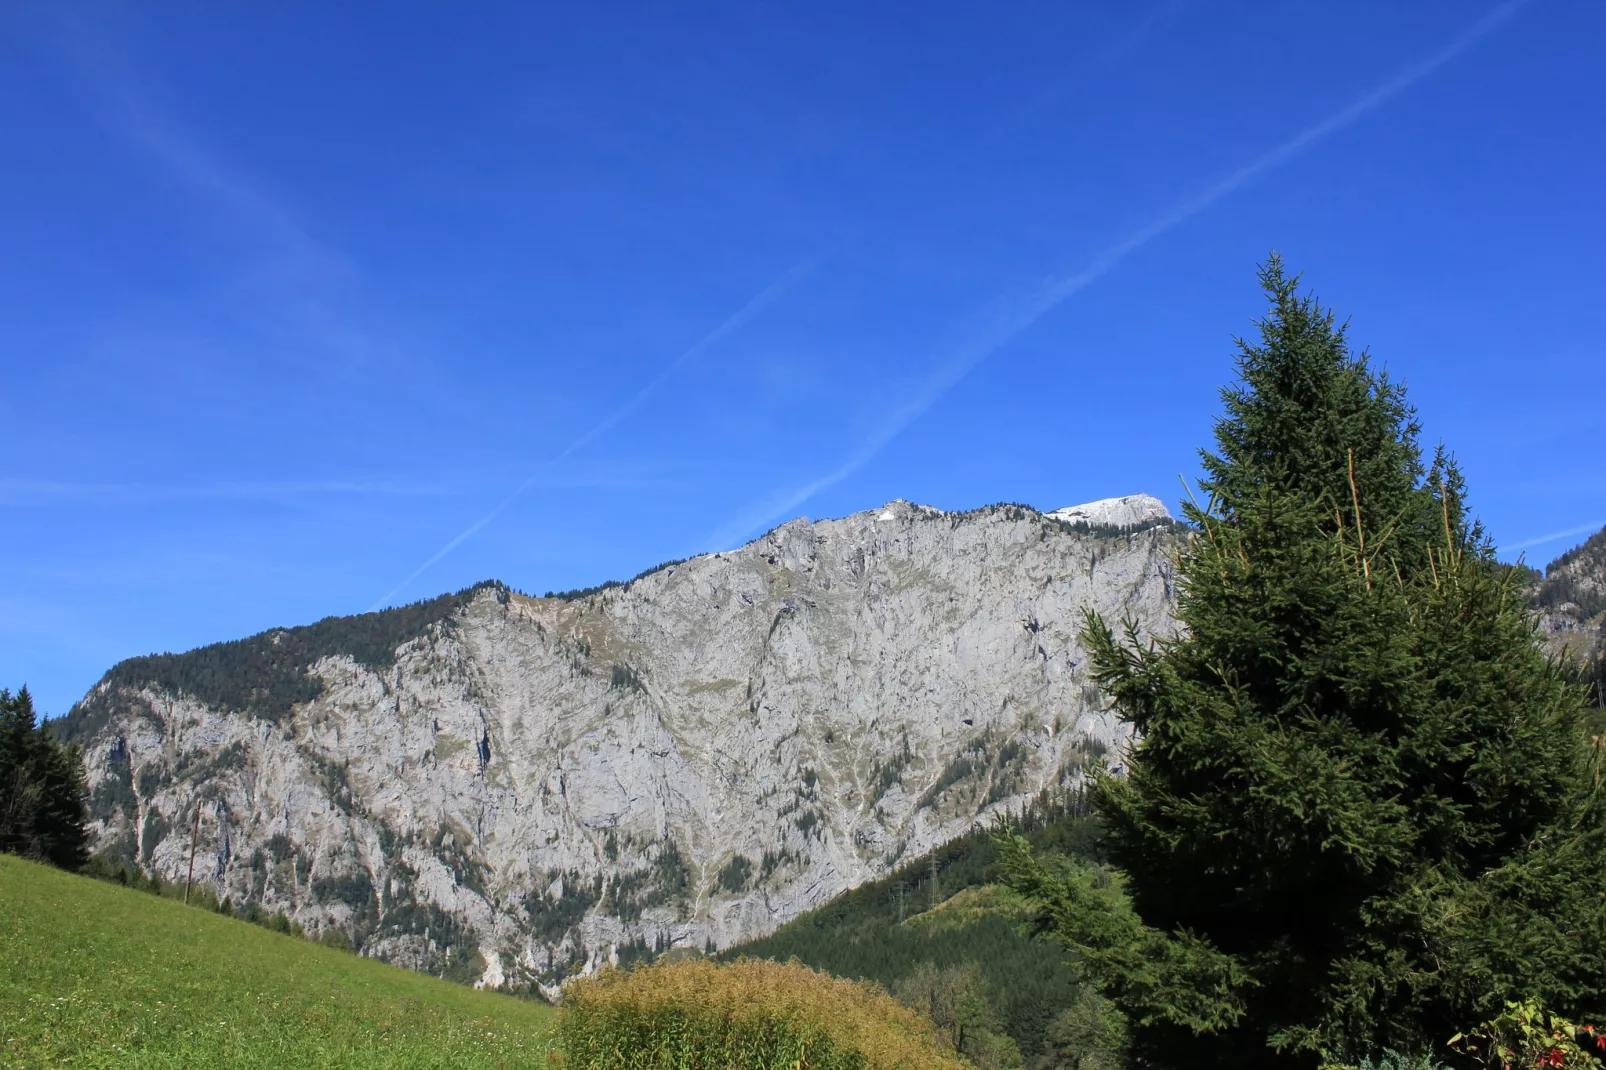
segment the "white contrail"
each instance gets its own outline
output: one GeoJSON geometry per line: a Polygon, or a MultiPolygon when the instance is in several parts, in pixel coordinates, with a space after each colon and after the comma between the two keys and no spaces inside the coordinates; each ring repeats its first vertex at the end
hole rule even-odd
{"type": "Polygon", "coordinates": [[[563,459],[611,428],[635,410],[673,374],[687,362],[736,332],[753,319],[778,296],[798,282],[818,265],[820,257],[816,256],[798,263],[721,324],[674,360],[622,406],[567,446],[553,458],[553,463],[563,459]]]}
{"type": "Polygon", "coordinates": [[[403,590],[427,570],[488,525],[527,490],[547,471],[614,426],[641,406],[645,400],[687,362],[734,333],[750,321],[775,299],[798,282],[818,264],[820,257],[814,257],[798,263],[667,365],[629,400],[568,444],[515,488],[493,508],[448,542],[369,608],[370,613],[386,606],[403,590]]]}
{"type": "Polygon", "coordinates": [[[1022,304],[1015,314],[1000,320],[986,336],[967,346],[941,364],[912,400],[897,410],[849,459],[832,471],[806,484],[751,506],[714,534],[710,544],[723,547],[791,512],[810,497],[852,475],[972,369],[1077,292],[1102,277],[1132,253],[1336,131],[1346,127],[1461,54],[1514,15],[1531,0],[1511,0],[1496,7],[1433,54],[1409,66],[1339,110],[1170,209],[1146,225],[1099,253],[1082,272],[1052,281],[1022,304]]]}
{"type": "Polygon", "coordinates": [[[1528,539],[1502,548],[1506,550],[1522,550],[1561,539],[1586,534],[1592,534],[1606,527],[1606,520],[1528,539]]]}
{"type": "Polygon", "coordinates": [[[318,495],[407,496],[439,496],[454,492],[442,485],[352,480],[288,481],[232,481],[192,484],[98,483],[39,480],[0,480],[0,501],[24,504],[35,501],[106,501],[144,503],[178,499],[244,499],[293,497],[318,495]]]}

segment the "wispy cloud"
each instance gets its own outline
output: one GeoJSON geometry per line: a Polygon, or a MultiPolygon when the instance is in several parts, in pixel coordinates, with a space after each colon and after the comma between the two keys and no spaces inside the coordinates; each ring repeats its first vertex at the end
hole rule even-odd
{"type": "Polygon", "coordinates": [[[1509,551],[1522,550],[1569,538],[1574,538],[1581,535],[1592,534],[1606,528],[1606,519],[1561,531],[1535,537],[1505,546],[1501,549],[1509,551]]]}
{"type": "Polygon", "coordinates": [[[1531,0],[1507,0],[1490,11],[1429,56],[1410,65],[1356,98],[1349,104],[1187,198],[1100,253],[1080,272],[1050,281],[997,319],[990,327],[939,364],[915,394],[896,409],[836,468],[800,486],[777,492],[745,508],[711,536],[710,545],[725,547],[787,516],[813,496],[854,474],[980,363],[1021,334],[1062,303],[1109,272],[1131,254],[1334,133],[1350,125],[1459,56],[1511,18],[1531,0]]]}
{"type": "Polygon", "coordinates": [[[683,366],[742,328],[785,292],[793,287],[818,265],[820,257],[812,257],[795,265],[668,364],[628,400],[566,445],[508,494],[490,510],[450,540],[369,608],[370,612],[385,607],[427,570],[486,527],[528,490],[550,474],[555,468],[577,451],[639,410],[646,401],[683,366]]]}
{"type": "Polygon", "coordinates": [[[212,274],[219,285],[215,295],[236,319],[274,343],[260,348],[274,360],[321,373],[352,368],[404,365],[410,375],[392,377],[392,387],[429,392],[436,405],[442,401],[438,385],[418,382],[440,374],[432,364],[393,339],[377,320],[362,313],[359,301],[362,278],[356,261],[320,236],[290,201],[212,146],[204,131],[184,122],[163,97],[161,81],[137,61],[132,43],[139,38],[134,14],[99,8],[93,13],[51,9],[41,25],[92,100],[103,126],[139,149],[170,181],[194,194],[195,216],[206,219],[208,244],[219,256],[212,274]]]}
{"type": "Polygon", "coordinates": [[[277,267],[304,283],[324,282],[352,271],[347,260],[314,238],[288,207],[225,165],[217,155],[202,147],[198,139],[155,107],[131,79],[102,87],[117,127],[151,154],[181,183],[207,195],[264,245],[277,267]]]}
{"type": "MultiPolygon", "coordinates": [[[[454,471],[450,481],[418,477],[390,479],[231,480],[184,483],[165,483],[20,479],[0,479],[0,504],[20,507],[71,504],[157,504],[187,500],[251,500],[280,501],[303,498],[334,497],[407,498],[463,496],[505,477],[505,468],[495,473],[454,471]]],[[[551,488],[666,489],[680,485],[682,477],[673,467],[660,464],[600,465],[570,465],[547,467],[529,477],[524,488],[539,486],[551,488]]]]}
{"type": "Polygon", "coordinates": [[[250,236],[273,262],[297,275],[325,279],[350,272],[346,259],[315,238],[287,205],[227,163],[158,103],[149,78],[132,62],[123,37],[107,21],[61,12],[54,25],[56,39],[94,99],[107,126],[145,151],[177,182],[201,194],[230,217],[234,225],[250,236]]]}
{"type": "Polygon", "coordinates": [[[735,313],[664,367],[657,376],[643,386],[626,402],[565,447],[553,458],[552,463],[561,461],[615,426],[640,408],[646,400],[686,364],[738,331],[757,316],[778,297],[798,283],[818,265],[821,257],[813,257],[798,263],[754,297],[735,313]]]}
{"type": "Polygon", "coordinates": [[[289,481],[227,481],[191,484],[167,484],[111,482],[89,482],[0,479],[0,502],[17,505],[75,502],[118,503],[162,502],[176,500],[274,499],[311,496],[434,496],[456,493],[447,487],[432,484],[345,480],[289,481]]]}

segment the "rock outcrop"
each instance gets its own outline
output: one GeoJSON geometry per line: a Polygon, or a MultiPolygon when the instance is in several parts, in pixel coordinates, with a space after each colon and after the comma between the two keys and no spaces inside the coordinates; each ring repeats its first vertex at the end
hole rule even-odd
{"type": "Polygon", "coordinates": [[[1172,519],[1166,507],[1158,498],[1145,494],[1107,499],[1059,509],[1045,515],[1073,524],[1083,524],[1092,527],[1136,527],[1168,522],[1172,519]]]}
{"type": "Polygon", "coordinates": [[[1530,587],[1533,605],[1539,615],[1539,633],[1548,652],[1581,666],[1593,688],[1595,705],[1606,705],[1606,587],[1606,528],[1548,564],[1543,574],[1532,573],[1530,587]]]}
{"type": "Polygon", "coordinates": [[[651,948],[724,946],[753,937],[989,817],[1078,780],[1090,759],[1119,752],[1128,730],[1102,707],[1077,637],[1085,609],[1132,619],[1151,636],[1172,631],[1172,554],[1182,536],[1157,500],[1140,495],[1047,514],[1019,505],[952,514],[901,501],[834,521],[794,521],[735,551],[698,557],[592,592],[534,599],[492,583],[424,604],[273,632],[184,654],[133,659],[114,668],[71,713],[65,731],[85,744],[99,844],[169,879],[184,879],[197,806],[196,873],[235,903],[285,911],[312,930],[338,925],[369,955],[496,984],[543,983],[651,948]]]}

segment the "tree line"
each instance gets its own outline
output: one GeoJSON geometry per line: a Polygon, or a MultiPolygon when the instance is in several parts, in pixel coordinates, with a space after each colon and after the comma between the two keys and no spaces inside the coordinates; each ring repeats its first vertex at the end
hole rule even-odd
{"type": "Polygon", "coordinates": [[[70,870],[80,869],[88,859],[87,802],[82,758],[77,744],[63,744],[37,720],[31,696],[25,685],[15,693],[0,688],[0,850],[70,870]]]}

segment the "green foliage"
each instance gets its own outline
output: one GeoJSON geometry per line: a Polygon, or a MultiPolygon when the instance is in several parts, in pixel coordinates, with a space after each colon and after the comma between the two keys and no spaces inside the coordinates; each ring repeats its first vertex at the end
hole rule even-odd
{"type": "Polygon", "coordinates": [[[316,942],[321,946],[341,951],[348,951],[352,950],[350,941],[344,932],[337,928],[332,926],[323,930],[316,938],[316,942]]]}
{"type": "Polygon", "coordinates": [[[1595,713],[1586,716],[1589,730],[1593,735],[1606,734],[1606,644],[1595,651],[1591,657],[1577,668],[1578,683],[1590,702],[1595,713]]]}
{"type": "Polygon", "coordinates": [[[126,860],[103,853],[96,853],[90,856],[80,871],[85,876],[158,895],[162,894],[163,886],[159,877],[146,873],[126,860]]]}
{"type": "Polygon", "coordinates": [[[64,1066],[149,1070],[236,1067],[270,1070],[484,1070],[542,1066],[554,1012],[539,1002],[480,992],[285,936],[170,900],[0,856],[0,1066],[20,1067],[64,1066]]]}
{"type": "MultiPolygon", "coordinates": [[[[106,772],[89,797],[89,811],[95,818],[105,820],[117,815],[129,815],[129,824],[136,809],[131,763],[125,746],[114,747],[105,761],[106,772]]],[[[131,860],[133,856],[133,844],[129,842],[127,857],[131,860]]]]}
{"type": "Polygon", "coordinates": [[[878,802],[894,786],[901,783],[903,777],[913,761],[913,753],[906,733],[903,739],[901,750],[892,754],[885,763],[878,761],[871,775],[872,786],[869,790],[870,799],[878,802]]]}
{"type": "MultiPolygon", "coordinates": [[[[1092,986],[1084,986],[1079,991],[1075,1002],[1053,1021],[1049,1028],[1045,1055],[1037,1064],[1037,1070],[1121,1070],[1126,1065],[1127,1023],[1119,1011],[1092,986]]],[[[1402,1067],[1389,1070],[1415,1070],[1402,1067]]]]}
{"type": "Polygon", "coordinates": [[[1464,1052],[1490,1070],[1600,1070],[1602,1063],[1598,1053],[1606,1051],[1606,1031],[1591,1024],[1578,1024],[1548,1010],[1538,1000],[1508,1001],[1502,1011],[1468,1035],[1457,1034],[1448,1041],[1451,1048],[1464,1052]]]}
{"type": "MultiPolygon", "coordinates": [[[[841,977],[874,981],[893,991],[921,970],[976,969],[995,1024],[988,1030],[1008,1039],[1016,1051],[1030,1060],[1045,1050],[1050,1023],[1075,1002],[1078,986],[1060,948],[1031,937],[1028,910],[1018,898],[992,885],[999,875],[997,848],[989,836],[978,830],[943,845],[933,853],[904,863],[884,878],[861,885],[792,920],[770,936],[731,948],[721,958],[756,957],[782,962],[793,959],[841,977]]],[[[1096,852],[1097,830],[1079,794],[1046,794],[1020,819],[1037,853],[1090,857],[1096,852]]]]}
{"type": "Polygon", "coordinates": [[[557,592],[549,591],[542,597],[567,601],[578,601],[606,591],[617,589],[626,590],[639,580],[684,563],[687,559],[671,559],[640,572],[628,580],[610,580],[594,586],[557,592]]]}
{"type": "Polygon", "coordinates": [[[419,936],[425,941],[425,955],[418,968],[431,975],[467,983],[480,979],[484,964],[472,932],[456,917],[426,899],[422,901],[413,895],[410,881],[411,871],[397,866],[400,878],[382,916],[377,912],[377,899],[371,896],[363,902],[363,910],[359,912],[355,942],[359,948],[369,941],[399,936],[419,936]]]}
{"type": "Polygon", "coordinates": [[[1069,521],[1055,517],[1044,517],[1050,520],[1062,531],[1103,540],[1126,539],[1130,542],[1133,536],[1154,529],[1172,529],[1180,526],[1173,518],[1159,517],[1133,525],[1120,525],[1080,521],[1069,521]]]}
{"type": "Polygon", "coordinates": [[[690,866],[682,853],[676,840],[670,838],[661,842],[653,868],[656,890],[645,905],[652,906],[684,898],[690,892],[692,885],[692,875],[690,866]]]}
{"type": "Polygon", "coordinates": [[[1386,1049],[1374,1055],[1363,1057],[1355,1070],[1445,1070],[1444,1064],[1437,1060],[1432,1055],[1424,1053],[1414,1055],[1386,1049]]]}
{"type": "Polygon", "coordinates": [[[603,897],[603,878],[599,875],[588,881],[578,871],[562,871],[549,875],[558,886],[559,894],[554,895],[549,891],[530,895],[524,901],[524,909],[529,920],[532,939],[544,943],[556,943],[585,917],[586,913],[603,897]]]}
{"type": "MultiPolygon", "coordinates": [[[[84,876],[165,898],[176,900],[199,909],[227,915],[281,934],[311,939],[323,946],[349,950],[352,944],[346,934],[332,926],[314,937],[308,935],[301,924],[284,913],[264,910],[259,903],[251,902],[237,912],[228,898],[219,901],[213,888],[203,883],[187,888],[181,883],[164,883],[157,874],[149,874],[124,860],[104,853],[96,853],[90,857],[80,871],[84,876]]],[[[321,896],[327,896],[328,887],[315,880],[314,889],[321,896]]]]}
{"type": "Polygon", "coordinates": [[[936,780],[920,797],[919,807],[930,806],[951,798],[978,811],[1013,795],[1021,782],[1024,764],[1029,756],[1027,749],[1017,740],[1012,738],[1000,743],[988,732],[971,740],[943,769],[936,780]],[[955,786],[966,787],[963,793],[954,793],[955,786]]]}
{"type": "Polygon", "coordinates": [[[1042,902],[1044,922],[1081,956],[1085,970],[1131,1021],[1134,1057],[1178,1067],[1312,1066],[1380,1050],[1433,1051],[1461,1023],[1482,1019],[1503,1000],[1534,995],[1571,1014],[1606,1002],[1599,948],[1606,944],[1606,841],[1599,750],[1583,745],[1581,692],[1538,652],[1523,593],[1466,513],[1461,475],[1442,450],[1425,466],[1405,392],[1349,350],[1343,329],[1271,260],[1260,274],[1271,307],[1256,343],[1240,342],[1239,383],[1223,393],[1227,413],[1216,425],[1217,452],[1203,455],[1209,505],[1184,510],[1199,530],[1179,559],[1181,639],[1144,646],[1130,626],[1121,639],[1097,616],[1085,628],[1097,682],[1141,733],[1124,780],[1102,775],[1096,789],[1112,871],[1083,867],[1059,874],[1039,864],[1018,840],[1005,836],[1012,884],[1042,902]]]}
{"type": "Polygon", "coordinates": [[[1039,928],[1052,933],[1077,952],[1077,977],[1114,990],[1117,1007],[1141,1027],[1170,1022],[1200,1034],[1211,1034],[1235,1025],[1245,1011],[1240,991],[1250,979],[1234,960],[1187,931],[1170,935],[1145,924],[1133,908],[1119,869],[1078,860],[1055,865],[1038,857],[1026,839],[1000,826],[996,838],[1010,886],[1040,905],[1039,928]]]}
{"type": "Polygon", "coordinates": [[[941,967],[925,961],[898,982],[893,992],[902,1003],[928,1016],[955,1049],[983,1067],[1018,1067],[1022,1064],[1019,1049],[1012,1039],[1002,1032],[1000,1018],[995,1008],[996,997],[978,964],[974,961],[941,967]]]}
{"type": "Polygon", "coordinates": [[[470,945],[465,947],[455,947],[447,949],[441,957],[441,966],[437,975],[443,979],[461,985],[472,985],[483,977],[487,963],[477,945],[470,945]]]}
{"type": "Polygon", "coordinates": [[[644,683],[638,671],[627,663],[615,663],[611,666],[610,675],[610,688],[617,690],[632,690],[640,692],[646,692],[644,683]]]}
{"type": "Polygon", "coordinates": [[[749,886],[753,868],[750,860],[741,854],[732,857],[728,863],[717,873],[716,884],[721,890],[731,893],[741,893],[749,886]]]}
{"type": "MultiPolygon", "coordinates": [[[[684,907],[692,888],[692,872],[676,841],[670,837],[658,843],[656,856],[650,864],[637,868],[617,870],[606,882],[599,876],[588,890],[580,885],[577,874],[563,874],[565,894],[554,904],[540,903],[527,907],[534,918],[536,909],[548,910],[552,927],[561,924],[561,930],[546,928],[547,942],[554,942],[577,923],[600,897],[604,911],[630,923],[640,918],[645,910],[671,903],[684,907]]],[[[617,846],[616,834],[609,832],[610,840],[617,846]]]]}
{"type": "Polygon", "coordinates": [[[472,857],[470,853],[474,840],[472,833],[453,823],[439,828],[429,842],[433,855],[452,873],[455,883],[483,897],[488,897],[487,882],[490,875],[490,866],[481,859],[472,857]]]}
{"type": "Polygon", "coordinates": [[[181,654],[165,653],[127,659],[110,669],[92,692],[53,727],[66,740],[85,740],[99,730],[130,699],[123,693],[146,687],[187,695],[212,707],[275,721],[287,716],[295,705],[313,700],[323,692],[323,682],[307,670],[322,657],[345,655],[379,672],[392,667],[396,648],[427,633],[431,626],[448,621],[480,591],[489,587],[505,598],[508,589],[492,580],[455,593],[380,611],[341,617],[329,617],[310,625],[268,631],[247,638],[214,644],[181,654]]]}
{"type": "Polygon", "coordinates": [[[55,736],[37,724],[31,697],[25,686],[15,694],[0,688],[0,850],[71,870],[81,867],[88,857],[87,798],[82,761],[78,746],[61,744],[55,736]]]}
{"type": "Polygon", "coordinates": [[[953,786],[971,779],[980,770],[985,771],[989,762],[986,741],[976,740],[967,745],[965,749],[948,762],[937,779],[919,799],[919,808],[929,807],[953,786]]]}

